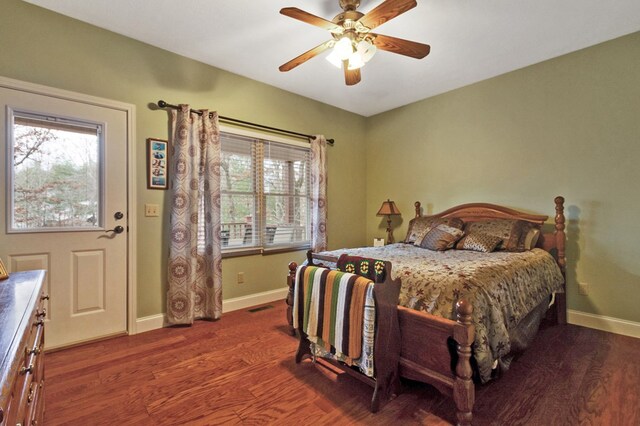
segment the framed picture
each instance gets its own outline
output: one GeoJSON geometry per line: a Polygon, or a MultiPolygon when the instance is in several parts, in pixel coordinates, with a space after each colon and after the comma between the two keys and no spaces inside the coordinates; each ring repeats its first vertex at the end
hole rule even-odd
{"type": "Polygon", "coordinates": [[[3,263],[1,259],[0,260],[0,280],[3,280],[9,278],[9,275],[4,264],[3,263]]]}
{"type": "Polygon", "coordinates": [[[152,138],[147,138],[147,189],[167,189],[169,184],[168,167],[168,158],[169,154],[168,149],[168,142],[164,140],[152,138]]]}

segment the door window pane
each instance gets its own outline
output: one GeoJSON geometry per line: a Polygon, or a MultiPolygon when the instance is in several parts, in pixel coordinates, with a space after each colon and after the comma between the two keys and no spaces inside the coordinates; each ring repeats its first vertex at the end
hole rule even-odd
{"type": "Polygon", "coordinates": [[[11,199],[9,216],[11,232],[21,231],[80,230],[93,229],[101,226],[100,167],[101,137],[101,125],[72,121],[53,117],[14,112],[12,123],[12,141],[9,145],[8,161],[12,163],[9,168],[12,172],[10,195],[11,199]]]}

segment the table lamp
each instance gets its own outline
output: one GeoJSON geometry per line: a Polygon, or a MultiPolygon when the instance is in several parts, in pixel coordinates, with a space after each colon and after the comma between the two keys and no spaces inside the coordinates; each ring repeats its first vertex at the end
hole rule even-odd
{"type": "Polygon", "coordinates": [[[394,243],[394,240],[392,232],[391,223],[391,215],[399,215],[401,214],[399,210],[396,206],[394,202],[388,199],[382,203],[382,205],[377,213],[377,216],[387,216],[387,241],[389,244],[394,243]]]}

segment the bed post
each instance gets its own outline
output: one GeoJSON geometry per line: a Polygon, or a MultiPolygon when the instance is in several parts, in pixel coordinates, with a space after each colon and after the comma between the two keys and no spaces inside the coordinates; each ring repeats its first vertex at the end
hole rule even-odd
{"type": "Polygon", "coordinates": [[[557,260],[561,270],[562,274],[565,279],[565,293],[556,293],[556,322],[559,324],[566,324],[566,262],[565,245],[566,241],[565,228],[564,203],[565,199],[561,196],[557,196],[554,200],[556,213],[555,218],[555,239],[557,251],[557,260]]]}
{"type": "Polygon", "coordinates": [[[293,322],[292,309],[294,301],[294,292],[295,276],[298,264],[295,262],[290,262],[288,266],[289,272],[287,277],[288,293],[286,299],[287,309],[287,313],[288,333],[293,336],[295,336],[295,330],[293,327],[293,322]]]}
{"type": "Polygon", "coordinates": [[[454,338],[457,343],[457,348],[458,360],[455,373],[456,377],[453,386],[453,396],[456,406],[457,424],[465,426],[472,424],[472,412],[475,399],[475,388],[472,379],[472,369],[470,361],[472,351],[471,346],[475,337],[475,328],[472,323],[472,317],[473,307],[467,300],[462,299],[456,303],[457,325],[454,330],[454,338]]]}
{"type": "Polygon", "coordinates": [[[417,218],[421,216],[421,203],[418,201],[417,200],[414,204],[415,210],[415,217],[417,218]]]}

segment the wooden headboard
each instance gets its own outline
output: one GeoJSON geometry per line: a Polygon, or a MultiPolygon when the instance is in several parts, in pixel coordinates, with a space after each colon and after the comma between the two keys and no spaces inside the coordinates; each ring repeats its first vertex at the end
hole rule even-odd
{"type": "MultiPolygon", "coordinates": [[[[439,213],[424,217],[443,218],[455,217],[461,219],[465,222],[471,222],[492,219],[513,219],[526,221],[532,223],[543,231],[541,234],[536,246],[550,252],[556,260],[564,276],[566,269],[565,244],[566,240],[565,229],[564,202],[564,197],[558,196],[554,199],[555,205],[555,228],[553,232],[544,232],[541,227],[547,220],[549,216],[529,214],[505,207],[487,203],[472,203],[456,206],[439,213]]],[[[415,201],[415,217],[422,217],[421,210],[421,202],[415,201]]]]}

